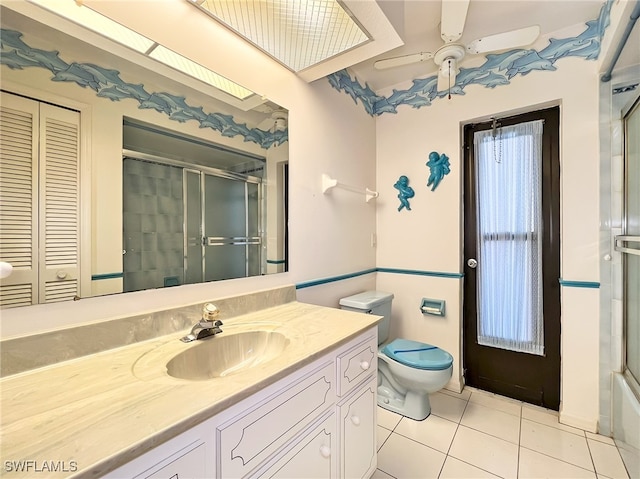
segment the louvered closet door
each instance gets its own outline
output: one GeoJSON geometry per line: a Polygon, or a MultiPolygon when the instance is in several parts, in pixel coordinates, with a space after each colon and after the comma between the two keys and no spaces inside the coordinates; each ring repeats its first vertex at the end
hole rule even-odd
{"type": "Polygon", "coordinates": [[[79,252],[79,113],[46,104],[40,104],[40,177],[39,200],[40,219],[39,232],[39,266],[39,303],[46,303],[73,299],[78,294],[79,276],[78,258],[79,252]]]}
{"type": "Polygon", "coordinates": [[[37,220],[38,212],[37,194],[38,184],[38,142],[39,106],[37,102],[8,94],[2,93],[0,105],[0,261],[11,263],[14,271],[8,278],[0,279],[0,307],[14,307],[34,304],[37,300],[38,272],[37,264],[38,238],[37,220]]]}
{"type": "Polygon", "coordinates": [[[0,105],[0,261],[12,263],[14,270],[10,277],[0,280],[0,307],[14,307],[40,303],[73,299],[78,293],[79,211],[79,113],[8,94],[2,93],[0,105]]]}

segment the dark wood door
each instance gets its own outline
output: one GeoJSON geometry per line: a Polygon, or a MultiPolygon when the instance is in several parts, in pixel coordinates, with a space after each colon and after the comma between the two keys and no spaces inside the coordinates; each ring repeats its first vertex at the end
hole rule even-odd
{"type": "Polygon", "coordinates": [[[475,387],[555,410],[559,409],[560,393],[560,219],[559,108],[555,107],[503,119],[465,126],[464,133],[465,148],[464,197],[465,272],[464,287],[464,345],[463,356],[466,384],[475,387]],[[539,233],[542,243],[542,302],[544,354],[538,355],[478,344],[478,322],[479,278],[478,271],[467,264],[469,260],[478,258],[478,236],[476,190],[476,154],[474,146],[474,133],[513,125],[543,119],[541,178],[542,188],[542,226],[539,233]]]}

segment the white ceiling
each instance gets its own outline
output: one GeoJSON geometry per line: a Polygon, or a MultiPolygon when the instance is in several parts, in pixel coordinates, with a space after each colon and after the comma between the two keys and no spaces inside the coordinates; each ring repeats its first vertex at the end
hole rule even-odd
{"type": "MultiPolygon", "coordinates": [[[[469,7],[464,31],[459,43],[466,44],[481,37],[512,30],[536,24],[540,26],[541,32],[540,38],[556,36],[562,38],[574,35],[583,31],[587,21],[596,19],[605,0],[471,0],[469,7]]],[[[377,92],[413,79],[426,77],[437,73],[437,67],[431,60],[386,70],[374,70],[373,65],[376,60],[396,56],[422,52],[434,52],[443,45],[440,35],[441,0],[376,0],[404,42],[404,45],[350,67],[351,72],[362,82],[366,82],[377,92]]],[[[461,64],[463,65],[483,57],[476,55],[466,55],[461,64]]],[[[639,45],[638,40],[631,39],[630,44],[639,45]]],[[[640,27],[636,27],[634,34],[636,39],[640,27]]]]}

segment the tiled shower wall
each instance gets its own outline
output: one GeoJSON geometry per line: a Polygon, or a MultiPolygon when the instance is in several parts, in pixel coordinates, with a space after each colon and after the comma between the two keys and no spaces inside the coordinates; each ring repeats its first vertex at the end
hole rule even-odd
{"type": "Polygon", "coordinates": [[[126,158],[123,163],[123,211],[124,227],[123,280],[125,292],[182,284],[184,267],[183,224],[183,179],[182,168],[134,159],[126,158]]]}

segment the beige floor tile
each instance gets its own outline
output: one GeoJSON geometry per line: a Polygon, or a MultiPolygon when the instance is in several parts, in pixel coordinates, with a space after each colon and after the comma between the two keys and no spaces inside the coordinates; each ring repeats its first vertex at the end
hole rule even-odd
{"type": "Polygon", "coordinates": [[[522,402],[518,401],[491,393],[484,391],[474,390],[469,398],[469,402],[475,403],[501,411],[519,417],[521,413],[522,402]]]}
{"type": "Polygon", "coordinates": [[[596,471],[599,475],[603,475],[612,479],[626,479],[629,477],[619,452],[615,445],[611,445],[595,440],[587,439],[588,444],[596,471]]]}
{"type": "Polygon", "coordinates": [[[394,479],[393,476],[390,475],[378,469],[372,474],[371,479],[394,479]]]}
{"type": "Polygon", "coordinates": [[[562,424],[559,421],[558,412],[543,408],[527,404],[523,404],[522,411],[522,417],[529,420],[581,436],[585,435],[583,430],[562,424]]]}
{"type": "Polygon", "coordinates": [[[391,431],[395,428],[402,418],[403,416],[378,406],[377,409],[377,421],[378,425],[383,427],[391,431]]]}
{"type": "Polygon", "coordinates": [[[376,436],[377,444],[377,450],[379,451],[382,446],[391,434],[391,431],[382,427],[378,425],[377,428],[376,436]]]}
{"type": "Polygon", "coordinates": [[[585,431],[585,436],[586,434],[587,439],[590,439],[598,441],[607,444],[611,445],[615,445],[613,438],[599,434],[595,434],[587,431],[585,431]]]}
{"type": "Polygon", "coordinates": [[[555,479],[595,479],[596,476],[594,472],[579,467],[522,447],[520,449],[518,479],[538,479],[542,478],[555,479]]]}
{"type": "Polygon", "coordinates": [[[382,471],[395,477],[401,479],[422,479],[437,478],[442,468],[446,455],[424,445],[400,435],[394,433],[389,438],[378,453],[378,468],[382,471]]]}
{"type": "Polygon", "coordinates": [[[630,477],[635,478],[640,478],[640,449],[635,448],[628,444],[623,441],[615,440],[616,445],[622,457],[625,464],[626,468],[629,473],[630,477]]]}
{"type": "Polygon", "coordinates": [[[429,397],[431,406],[431,413],[440,417],[458,423],[460,420],[467,405],[467,401],[460,399],[439,392],[430,395],[429,397]]]}
{"type": "Polygon", "coordinates": [[[460,424],[471,428],[511,442],[515,444],[519,444],[520,430],[520,417],[490,407],[486,407],[477,403],[470,402],[465,410],[462,418],[460,424]]]}
{"type": "Polygon", "coordinates": [[[455,457],[448,456],[446,460],[442,471],[438,479],[483,479],[485,478],[490,479],[494,478],[498,479],[498,477],[488,472],[454,458],[455,457]]]}
{"type": "Polygon", "coordinates": [[[525,419],[523,419],[521,425],[521,436],[520,445],[524,447],[589,470],[594,471],[587,443],[586,437],[567,432],[556,428],[525,419]]]}
{"type": "Polygon", "coordinates": [[[499,476],[506,478],[515,478],[517,474],[518,454],[518,445],[509,442],[474,430],[461,425],[456,433],[450,450],[448,454],[462,461],[499,476]]]}
{"type": "Polygon", "coordinates": [[[415,421],[405,417],[400,422],[394,432],[419,442],[446,454],[449,449],[457,428],[459,424],[432,414],[423,421],[415,421]]]}
{"type": "Polygon", "coordinates": [[[469,388],[465,388],[459,393],[451,390],[445,389],[440,390],[441,393],[452,396],[453,397],[467,401],[468,401],[469,398],[472,392],[473,391],[469,388]]]}

